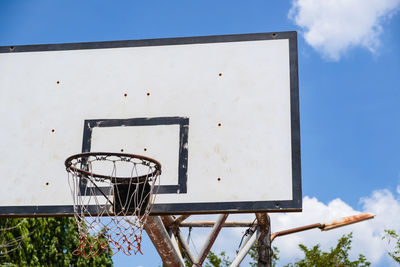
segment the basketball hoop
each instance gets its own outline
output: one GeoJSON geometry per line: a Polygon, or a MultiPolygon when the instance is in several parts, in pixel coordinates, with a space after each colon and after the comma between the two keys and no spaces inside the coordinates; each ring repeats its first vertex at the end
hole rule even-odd
{"type": "Polygon", "coordinates": [[[68,180],[74,202],[74,214],[78,227],[80,242],[78,248],[74,251],[74,255],[81,255],[85,257],[93,257],[105,251],[112,254],[122,251],[128,255],[141,253],[141,244],[143,228],[153,206],[157,193],[155,189],[159,182],[159,177],[161,173],[161,164],[157,161],[148,157],[132,154],[100,152],[89,152],[74,155],[66,159],[65,164],[68,175],[68,180]]]}

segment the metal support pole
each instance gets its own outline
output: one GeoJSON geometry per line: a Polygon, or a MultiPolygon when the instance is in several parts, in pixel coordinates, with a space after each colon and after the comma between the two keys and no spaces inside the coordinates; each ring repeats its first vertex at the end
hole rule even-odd
{"type": "Polygon", "coordinates": [[[147,233],[158,252],[165,266],[172,267],[181,267],[185,266],[182,260],[167,231],[162,222],[161,218],[158,216],[149,216],[144,227],[147,233]]]}
{"type": "Polygon", "coordinates": [[[305,226],[294,228],[282,231],[277,232],[272,234],[271,237],[271,242],[278,236],[282,236],[295,233],[312,229],[317,228],[321,228],[322,224],[318,223],[314,224],[313,224],[305,226]]]}
{"type": "Polygon", "coordinates": [[[184,250],[192,264],[196,262],[196,258],[195,257],[191,251],[189,246],[186,241],[182,233],[178,228],[175,233],[175,234],[184,250]]]}
{"type": "MultiPolygon", "coordinates": [[[[213,227],[215,223],[216,222],[210,221],[188,221],[184,222],[179,223],[179,227],[213,227]]],[[[249,221],[228,221],[223,224],[223,227],[250,227],[253,225],[257,224],[257,222],[249,221]]]]}
{"type": "Polygon", "coordinates": [[[180,216],[174,220],[174,224],[178,226],[185,220],[189,217],[191,216],[189,215],[182,215],[180,216]]]}
{"type": "Polygon", "coordinates": [[[242,250],[249,241],[253,235],[257,228],[258,227],[254,226],[250,228],[246,231],[248,231],[247,234],[246,238],[244,239],[242,244],[237,252],[237,254],[242,250]]]}
{"type": "Polygon", "coordinates": [[[207,239],[203,247],[199,253],[197,260],[194,266],[202,266],[203,263],[219,233],[223,225],[229,214],[221,214],[218,218],[207,239]]]}
{"type": "Polygon", "coordinates": [[[362,214],[361,214],[340,218],[335,220],[327,223],[317,223],[309,225],[294,228],[281,231],[273,233],[271,236],[271,243],[277,237],[295,233],[312,229],[317,228],[318,228],[322,231],[326,231],[352,224],[360,222],[371,219],[372,219],[376,216],[374,214],[366,213],[362,214]]]}
{"type": "Polygon", "coordinates": [[[271,238],[270,223],[270,219],[267,213],[256,213],[256,217],[258,222],[259,227],[260,235],[257,241],[258,263],[258,267],[271,267],[272,265],[272,259],[271,238]]]}
{"type": "MultiPolygon", "coordinates": [[[[183,260],[184,255],[182,249],[185,250],[185,246],[183,249],[182,247],[182,242],[180,242],[178,237],[177,232],[180,232],[178,227],[174,222],[174,217],[170,215],[166,215],[168,216],[161,216],[161,219],[163,223],[171,238],[172,243],[175,247],[180,253],[178,253],[180,258],[184,263],[184,258],[183,260]]],[[[193,262],[189,255],[190,260],[193,264],[193,262]]],[[[183,246],[186,245],[186,241],[184,245],[183,243],[183,246]]],[[[187,254],[191,253],[190,250],[187,254]]],[[[169,267],[164,264],[163,266],[169,267]]]]}
{"type": "Polygon", "coordinates": [[[161,216],[161,219],[166,229],[171,228],[169,227],[173,226],[174,222],[174,220],[173,216],[169,215],[165,216],[161,216]]]}
{"type": "Polygon", "coordinates": [[[257,240],[259,236],[260,233],[257,227],[257,230],[251,234],[249,239],[248,240],[242,247],[234,260],[231,264],[230,267],[238,267],[243,260],[246,256],[250,250],[257,240]]]}
{"type": "MultiPolygon", "coordinates": [[[[169,229],[168,228],[168,232],[170,236],[171,241],[175,248],[177,252],[178,250],[178,255],[181,261],[184,262],[183,256],[183,252],[181,247],[180,246],[179,240],[177,238],[175,234],[179,229],[173,228],[169,229]]],[[[166,267],[168,267],[167,265],[166,267]]]]}

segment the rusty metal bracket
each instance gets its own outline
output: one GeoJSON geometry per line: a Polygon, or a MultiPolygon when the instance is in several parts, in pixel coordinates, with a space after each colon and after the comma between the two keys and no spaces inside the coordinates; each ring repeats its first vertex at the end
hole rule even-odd
{"type": "Polygon", "coordinates": [[[317,223],[299,227],[289,229],[273,233],[271,236],[271,242],[277,237],[308,230],[316,228],[318,228],[322,231],[326,231],[351,224],[357,223],[366,220],[372,219],[376,216],[374,214],[366,213],[362,214],[344,217],[327,223],[317,223]]]}
{"type": "Polygon", "coordinates": [[[180,226],[181,223],[189,217],[191,216],[189,215],[182,215],[178,217],[174,220],[173,224],[174,222],[174,225],[179,226],[180,226]]]}
{"type": "MultiPolygon", "coordinates": [[[[215,224],[215,222],[211,221],[187,221],[179,224],[180,227],[213,227],[215,224]]],[[[229,222],[225,222],[222,227],[250,227],[257,224],[257,221],[227,221],[229,222]]]]}
{"type": "MultiPolygon", "coordinates": [[[[201,221],[200,223],[201,227],[213,227],[210,233],[196,259],[191,251],[189,246],[185,240],[184,237],[179,228],[185,219],[191,215],[183,215],[177,218],[170,216],[162,216],[161,218],[164,226],[175,235],[179,243],[193,265],[194,266],[202,266],[203,263],[207,256],[219,233],[222,228],[225,224],[226,219],[229,214],[221,214],[218,218],[216,222],[206,222],[205,226],[201,221]]],[[[188,227],[192,227],[190,223],[189,223],[188,227]]],[[[198,224],[198,222],[194,222],[194,224],[198,224]]]]}
{"type": "Polygon", "coordinates": [[[194,266],[201,267],[203,263],[219,233],[222,228],[223,225],[229,214],[221,214],[218,218],[213,227],[199,254],[195,263],[194,266]]]}
{"type": "Polygon", "coordinates": [[[185,222],[183,221],[191,215],[183,215],[176,218],[172,216],[153,217],[149,217],[145,226],[145,229],[162,259],[165,266],[184,266],[182,255],[184,251],[193,265],[197,267],[201,266],[206,258],[222,227],[252,227],[253,231],[245,240],[230,267],[235,267],[239,265],[253,245],[257,242],[259,255],[258,266],[271,266],[272,251],[271,246],[272,241],[277,237],[316,228],[324,231],[374,218],[375,215],[367,213],[341,218],[328,223],[317,223],[313,224],[277,232],[271,234],[270,227],[270,219],[267,213],[256,213],[257,220],[253,222],[247,221],[237,221],[225,222],[229,214],[221,214],[218,218],[216,222],[206,221],[195,221],[185,222]],[[196,260],[179,227],[212,227],[213,227],[196,260]],[[168,231],[174,235],[175,236],[169,236],[168,231]]]}
{"type": "Polygon", "coordinates": [[[145,225],[145,229],[147,233],[159,254],[165,266],[172,267],[181,267],[185,266],[183,261],[176,247],[173,243],[168,233],[161,220],[160,216],[149,216],[145,225]]]}
{"type": "Polygon", "coordinates": [[[188,258],[193,265],[196,261],[196,259],[194,255],[191,251],[189,245],[186,241],[182,233],[178,228],[175,233],[175,235],[180,243],[188,258]]]}
{"type": "Polygon", "coordinates": [[[179,223],[177,224],[176,222],[180,222],[190,216],[191,215],[183,215],[175,219],[173,216],[162,216],[161,218],[166,229],[174,234],[175,238],[178,240],[179,244],[183,250],[183,251],[180,250],[182,257],[184,252],[188,257],[189,261],[193,264],[196,260],[195,257],[191,251],[189,246],[185,240],[185,239],[182,233],[179,228],[179,223]]]}
{"type": "Polygon", "coordinates": [[[260,234],[257,241],[258,263],[258,267],[271,267],[272,265],[272,256],[271,239],[271,235],[270,218],[267,213],[256,213],[256,217],[258,222],[260,234]]]}

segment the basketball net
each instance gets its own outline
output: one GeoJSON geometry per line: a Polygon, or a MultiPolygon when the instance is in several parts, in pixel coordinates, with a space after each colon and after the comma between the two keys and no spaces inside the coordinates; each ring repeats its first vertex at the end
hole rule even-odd
{"type": "Polygon", "coordinates": [[[73,253],[87,258],[95,256],[104,252],[113,255],[120,251],[128,255],[141,253],[141,245],[143,228],[154,204],[161,172],[161,165],[153,159],[138,155],[117,153],[95,153],[91,152],[70,156],[65,163],[68,174],[68,180],[73,199],[74,215],[78,228],[80,241],[78,247],[73,253]]]}

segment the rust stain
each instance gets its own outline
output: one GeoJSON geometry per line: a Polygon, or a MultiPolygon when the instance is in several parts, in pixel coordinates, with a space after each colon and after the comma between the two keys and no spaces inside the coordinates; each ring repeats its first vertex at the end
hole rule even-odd
{"type": "Polygon", "coordinates": [[[320,228],[322,225],[319,223],[315,223],[317,224],[313,224],[300,227],[290,229],[277,232],[271,234],[271,242],[277,237],[299,232],[316,228],[320,228]]]}
{"type": "Polygon", "coordinates": [[[276,237],[290,234],[308,230],[316,228],[318,228],[322,231],[325,231],[344,226],[351,224],[357,223],[366,220],[372,219],[376,216],[374,214],[366,213],[363,214],[355,215],[341,218],[325,224],[317,223],[300,227],[290,229],[278,232],[273,233],[271,236],[271,243],[276,237]]]}
{"type": "Polygon", "coordinates": [[[218,155],[219,155],[220,158],[223,163],[226,163],[228,161],[228,157],[222,152],[220,147],[219,145],[215,145],[214,148],[214,152],[218,155]]]}
{"type": "Polygon", "coordinates": [[[163,262],[166,266],[177,267],[184,267],[173,244],[162,222],[160,217],[149,216],[147,221],[144,227],[147,233],[157,250],[163,262]]]}
{"type": "Polygon", "coordinates": [[[321,229],[322,230],[324,231],[351,224],[366,220],[372,219],[376,216],[374,215],[369,213],[365,213],[363,214],[355,215],[341,218],[325,224],[322,224],[321,229]]]}

